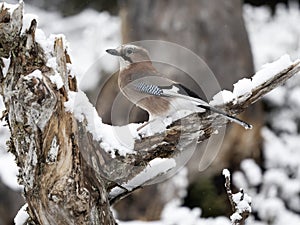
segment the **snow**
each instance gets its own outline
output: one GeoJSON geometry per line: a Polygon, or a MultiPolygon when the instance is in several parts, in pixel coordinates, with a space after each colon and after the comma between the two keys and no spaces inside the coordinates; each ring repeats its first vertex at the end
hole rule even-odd
{"type": "Polygon", "coordinates": [[[233,183],[236,185],[234,186],[241,187],[247,188],[248,186],[248,181],[245,176],[244,173],[241,172],[241,171],[237,171],[233,173],[232,177],[233,183]]]}
{"type": "Polygon", "coordinates": [[[10,62],[10,56],[9,58],[5,59],[7,58],[1,58],[4,64],[4,67],[2,69],[3,77],[6,77],[6,73],[7,74],[10,62]]]}
{"type": "Polygon", "coordinates": [[[172,159],[155,158],[155,159],[150,161],[146,168],[136,176],[127,182],[126,183],[118,184],[123,187],[123,188],[119,187],[117,187],[113,188],[109,194],[112,197],[124,192],[124,187],[126,189],[130,191],[139,186],[143,185],[143,186],[150,182],[157,177],[168,172],[168,171],[172,169],[176,166],[176,162],[175,160],[171,158],[172,159]]]}
{"type": "MultiPolygon", "coordinates": [[[[252,200],[250,196],[243,191],[241,190],[240,192],[233,194],[232,195],[232,200],[235,204],[235,211],[230,217],[232,224],[235,224],[239,222],[242,218],[241,214],[242,215],[245,212],[251,213],[252,209],[251,206],[251,202],[252,200]]],[[[230,181],[230,173],[228,169],[223,169],[222,173],[225,178],[230,181]]]]}
{"type": "MultiPolygon", "coordinates": [[[[235,212],[230,216],[230,221],[231,219],[232,224],[238,224],[241,219],[243,218],[242,215],[244,212],[251,213],[252,210],[251,205],[251,201],[252,201],[251,197],[242,190],[240,192],[233,194],[230,197],[234,203],[235,208],[235,212]]],[[[225,186],[227,187],[227,181],[228,179],[230,183],[230,173],[228,169],[223,169],[222,173],[226,180],[225,186]]]]}
{"type": "Polygon", "coordinates": [[[228,169],[223,169],[222,173],[225,178],[229,178],[230,180],[230,173],[228,169]]]}
{"type": "Polygon", "coordinates": [[[193,225],[198,223],[196,222],[200,220],[201,210],[198,208],[190,209],[186,207],[179,207],[179,201],[174,200],[168,203],[165,207],[163,211],[161,216],[162,222],[162,224],[169,225],[178,224],[193,225]],[[173,212],[175,211],[176,213],[173,212]]]}
{"type": "MultiPolygon", "coordinates": [[[[186,197],[187,193],[187,189],[189,184],[188,177],[188,169],[184,167],[180,170],[179,170],[177,174],[172,177],[171,181],[173,185],[171,186],[176,187],[178,194],[179,198],[183,198],[186,197]]],[[[166,195],[168,194],[167,192],[166,195]]],[[[173,196],[175,196],[174,194],[173,196]]]]}
{"type": "Polygon", "coordinates": [[[222,216],[215,218],[201,218],[201,209],[197,208],[190,209],[186,207],[180,206],[180,202],[178,200],[174,200],[167,203],[161,215],[161,224],[164,225],[201,225],[205,224],[206,225],[219,225],[217,224],[227,225],[231,224],[228,218],[222,217],[222,216]]]}
{"type": "Polygon", "coordinates": [[[2,154],[1,155],[2,151],[0,151],[0,177],[2,182],[10,188],[14,190],[21,190],[22,188],[23,187],[19,185],[17,181],[18,169],[18,168],[15,162],[15,157],[10,153],[2,154]]]}
{"type": "Polygon", "coordinates": [[[9,10],[7,11],[11,14],[17,9],[18,5],[19,4],[10,4],[5,2],[1,2],[3,3],[0,3],[0,8],[4,7],[5,8],[9,10]]]}
{"type": "Polygon", "coordinates": [[[53,75],[49,76],[49,78],[53,84],[55,84],[58,90],[63,87],[64,84],[62,79],[59,73],[55,73],[55,75],[53,75]]]}
{"type": "Polygon", "coordinates": [[[247,94],[251,94],[252,89],[255,87],[251,80],[252,79],[244,78],[240,80],[237,83],[233,84],[234,89],[233,90],[233,94],[236,96],[241,96],[247,94]]]}
{"type": "MultiPolygon", "coordinates": [[[[46,35],[39,29],[37,29],[37,39],[39,43],[42,43],[46,36],[50,34],[58,34],[63,33],[68,39],[67,45],[71,47],[68,52],[71,56],[73,70],[75,71],[79,85],[82,90],[91,90],[97,87],[102,74],[111,74],[118,70],[118,62],[117,58],[113,58],[104,52],[106,48],[119,46],[121,43],[121,21],[119,17],[113,16],[106,12],[98,12],[91,9],[87,9],[76,15],[64,18],[57,13],[47,11],[25,4],[25,12],[38,15],[38,26],[46,32],[46,35]]],[[[47,47],[52,48],[53,44],[47,47]]]]}
{"type": "MultiPolygon", "coordinates": [[[[265,98],[277,109],[267,117],[271,128],[264,128],[261,133],[264,139],[263,150],[265,161],[263,165],[266,171],[260,171],[254,161],[247,161],[241,164],[242,171],[233,174],[233,180],[237,187],[248,187],[252,197],[252,210],[257,213],[258,220],[253,218],[247,219],[247,224],[256,225],[266,225],[271,221],[273,225],[286,224],[296,225],[300,224],[299,185],[300,175],[299,154],[299,133],[297,123],[299,116],[299,80],[296,76],[284,87],[278,87],[265,98]]],[[[73,65],[68,65],[79,77],[81,88],[88,90],[96,87],[103,71],[110,73],[116,69],[118,61],[114,61],[108,56],[103,56],[105,48],[118,46],[120,42],[120,18],[111,16],[107,13],[98,13],[92,10],[87,10],[76,16],[64,18],[57,14],[44,11],[27,5],[25,11],[30,11],[38,15],[38,25],[45,30],[46,34],[38,28],[36,32],[36,39],[49,53],[53,48],[53,40],[57,37],[53,35],[46,37],[50,33],[64,33],[70,42],[69,44],[73,65]]],[[[251,92],[256,85],[264,83],[273,73],[286,68],[290,65],[292,60],[286,55],[282,57],[274,64],[268,64],[259,70],[266,63],[271,62],[288,52],[292,59],[299,56],[300,14],[297,7],[290,5],[289,9],[280,6],[273,18],[266,7],[255,8],[247,6],[244,9],[245,20],[250,39],[256,67],[259,71],[253,79],[244,79],[235,84],[232,92],[224,91],[214,98],[211,104],[217,105],[236,100],[238,96],[251,92]]],[[[108,151],[121,146],[127,146],[120,153],[125,154],[131,149],[132,140],[138,137],[136,131],[137,125],[130,125],[128,129],[124,127],[111,129],[101,121],[93,110],[88,119],[90,124],[89,131],[95,134],[96,139],[102,140],[108,151]],[[117,139],[111,139],[116,133],[117,139]]],[[[130,222],[120,222],[120,224],[140,225],[145,224],[157,225],[164,224],[223,224],[230,224],[229,219],[224,217],[210,218],[205,219],[200,217],[201,213],[200,209],[193,210],[183,207],[178,203],[170,202],[164,209],[161,221],[147,222],[134,221],[130,222]],[[173,219],[173,215],[177,217],[177,221],[173,219]]],[[[17,168],[12,157],[0,152],[0,172],[1,179],[13,188],[20,188],[16,181],[17,168]]],[[[83,108],[89,104],[73,99],[73,103],[79,104],[80,110],[76,111],[77,117],[83,120],[90,108],[83,108]]],[[[5,145],[5,141],[9,137],[7,130],[1,127],[0,132],[1,147],[5,145]]],[[[36,17],[32,15],[24,15],[25,28],[29,27],[31,20],[36,17]]],[[[3,71],[6,75],[10,59],[4,59],[5,66],[3,71]]],[[[49,55],[48,65],[57,62],[51,60],[51,55],[49,55]]],[[[74,110],[71,102],[67,110],[74,110]]],[[[76,98],[84,98],[80,93],[76,98]]],[[[241,203],[242,208],[246,206],[241,203]]],[[[36,71],[36,76],[40,72],[36,71]]]]}
{"type": "Polygon", "coordinates": [[[41,80],[43,78],[42,73],[40,70],[37,69],[35,70],[31,73],[26,76],[25,79],[30,80],[28,79],[37,78],[41,80]]]}
{"type": "MultiPolygon", "coordinates": [[[[300,155],[299,148],[300,138],[298,134],[285,134],[279,137],[269,129],[265,128],[261,131],[265,140],[264,145],[265,165],[266,170],[262,175],[262,179],[260,185],[260,192],[257,192],[256,188],[250,186],[253,197],[254,195],[253,204],[253,210],[257,212],[261,219],[264,221],[274,220],[276,224],[281,224],[281,222],[287,219],[290,224],[299,224],[300,217],[287,209],[285,205],[299,213],[300,205],[299,195],[300,191],[299,169],[299,159],[300,155]],[[295,175],[290,177],[291,172],[295,175]]],[[[246,172],[249,173],[249,168],[246,172]]],[[[246,169],[244,169],[245,174],[246,169]]]]}
{"type": "Polygon", "coordinates": [[[51,67],[55,70],[57,66],[56,62],[56,58],[53,58],[54,46],[55,40],[60,39],[62,40],[64,48],[67,49],[68,49],[69,45],[69,43],[67,42],[64,34],[52,34],[47,37],[43,30],[38,28],[37,28],[35,32],[35,39],[38,44],[42,47],[46,56],[46,57],[48,60],[46,65],[50,66],[51,67]]]}
{"type": "Polygon", "coordinates": [[[252,85],[255,86],[253,87],[258,86],[264,83],[275,75],[282,71],[286,69],[294,63],[291,60],[289,55],[286,54],[282,56],[277,60],[275,61],[274,62],[265,64],[252,78],[252,85]]]}
{"type": "Polygon", "coordinates": [[[141,221],[132,221],[128,222],[118,221],[118,224],[123,225],[229,225],[231,224],[228,218],[221,216],[214,218],[202,218],[200,217],[201,213],[201,209],[198,208],[190,209],[189,208],[180,206],[180,202],[175,200],[168,203],[167,204],[164,209],[161,216],[161,220],[157,221],[149,221],[145,222],[141,221]]]}
{"type": "Polygon", "coordinates": [[[235,203],[236,203],[237,211],[241,214],[243,212],[248,211],[246,212],[251,212],[251,203],[252,199],[251,198],[248,194],[239,192],[237,193],[232,195],[232,198],[235,203]]]}
{"type": "MultiPolygon", "coordinates": [[[[35,38],[36,42],[40,44],[43,49],[46,53],[53,52],[54,48],[54,44],[55,37],[54,35],[50,35],[48,39],[47,39],[46,35],[42,29],[37,28],[35,32],[35,38]]],[[[50,57],[48,54],[47,56],[50,58],[50,57]]]]}
{"type": "MultiPolygon", "coordinates": [[[[142,127],[139,132],[140,134],[143,138],[151,136],[155,134],[156,133],[162,133],[166,131],[166,127],[171,124],[173,120],[172,117],[170,117],[166,119],[164,118],[156,118],[147,122],[144,123],[140,125],[145,127],[142,127]]],[[[181,116],[180,118],[182,118],[181,116]]]]}
{"type": "Polygon", "coordinates": [[[150,161],[146,168],[140,173],[128,182],[122,186],[129,190],[131,190],[136,187],[142,185],[140,184],[145,184],[145,182],[150,182],[150,181],[158,176],[168,172],[170,170],[176,166],[176,162],[174,159],[170,158],[171,159],[163,158],[154,158],[156,159],[150,161]]]}
{"type": "MultiPolygon", "coordinates": [[[[6,142],[9,138],[10,137],[10,133],[5,121],[4,120],[0,120],[0,178],[3,183],[7,186],[14,190],[19,190],[23,187],[19,185],[17,181],[18,168],[15,162],[14,157],[11,153],[7,153],[6,150],[6,142]]],[[[4,110],[4,106],[2,98],[2,96],[0,96],[0,116],[2,116],[2,110],[4,110]]]]}
{"type": "Polygon", "coordinates": [[[21,34],[24,34],[26,30],[28,30],[31,24],[32,20],[34,20],[34,19],[38,21],[38,16],[35,14],[25,13],[23,16],[23,26],[21,32],[21,34]]]}
{"type": "Polygon", "coordinates": [[[234,102],[233,103],[236,101],[236,95],[230,91],[226,90],[224,90],[220,92],[213,96],[213,100],[209,102],[211,103],[210,104],[215,106],[225,104],[230,102],[234,102]]]}
{"type": "MultiPolygon", "coordinates": [[[[272,115],[269,120],[272,124],[272,128],[277,130],[278,131],[291,133],[297,133],[298,128],[297,123],[295,123],[293,116],[291,112],[292,111],[283,110],[281,111],[275,113],[277,114],[272,115]],[[284,121],[284,123],[281,122],[284,121]]],[[[292,109],[292,106],[291,107],[292,109]]]]}
{"type": "Polygon", "coordinates": [[[15,225],[21,225],[25,224],[25,223],[29,217],[29,216],[26,210],[27,210],[28,205],[26,202],[26,204],[22,206],[20,210],[18,212],[14,219],[14,221],[15,225]]]}
{"type": "Polygon", "coordinates": [[[237,193],[232,195],[232,199],[236,206],[235,209],[236,210],[230,217],[232,224],[238,224],[238,222],[242,219],[242,215],[244,212],[251,213],[252,210],[251,205],[251,197],[246,194],[246,193],[239,192],[237,193]]]}
{"type": "Polygon", "coordinates": [[[290,66],[294,64],[291,60],[289,55],[285,54],[274,62],[265,64],[251,79],[246,78],[240,79],[237,83],[233,84],[233,92],[226,90],[224,90],[216,94],[210,102],[211,105],[218,105],[225,104],[231,102],[234,104],[236,102],[237,98],[241,97],[245,98],[252,94],[252,90],[266,82],[272,78],[280,72],[285,70],[289,68],[290,66]]]}
{"type": "Polygon", "coordinates": [[[123,221],[117,221],[119,225],[164,225],[160,222],[162,221],[146,221],[148,222],[144,221],[146,222],[142,221],[125,221],[127,222],[123,221]]]}
{"type": "Polygon", "coordinates": [[[264,64],[261,69],[257,72],[255,74],[251,79],[245,78],[238,81],[237,83],[233,84],[234,87],[232,96],[236,96],[236,98],[241,97],[241,96],[246,97],[252,93],[252,90],[268,81],[268,80],[272,78],[279,73],[287,69],[292,65],[295,63],[291,61],[291,60],[289,55],[285,54],[278,59],[271,63],[264,64]]]}
{"type": "Polygon", "coordinates": [[[57,58],[55,57],[51,57],[49,58],[48,59],[46,65],[47,66],[52,68],[56,68],[57,66],[57,58]]]}
{"type": "Polygon", "coordinates": [[[253,159],[245,159],[247,160],[243,160],[241,164],[241,168],[245,174],[248,181],[250,185],[255,186],[259,185],[261,183],[262,179],[262,173],[261,168],[257,165],[253,159]]]}
{"type": "Polygon", "coordinates": [[[247,4],[244,8],[244,18],[248,32],[252,51],[254,58],[254,64],[257,69],[267,62],[271,62],[288,52],[292,57],[297,58],[299,55],[299,42],[298,38],[300,33],[299,25],[299,6],[291,3],[288,9],[282,5],[277,6],[276,15],[272,17],[270,10],[266,7],[252,7],[247,4]]]}
{"type": "Polygon", "coordinates": [[[233,213],[230,217],[230,218],[233,223],[233,224],[237,222],[242,219],[242,216],[237,212],[233,213]]]}
{"type": "Polygon", "coordinates": [[[78,92],[68,92],[68,100],[65,104],[66,111],[73,113],[78,121],[83,122],[86,118],[87,125],[87,129],[93,136],[94,140],[101,141],[101,147],[106,151],[111,154],[112,157],[115,157],[115,150],[118,150],[118,154],[123,156],[129,153],[134,154],[133,148],[136,139],[140,139],[137,130],[137,128],[141,125],[137,124],[130,124],[126,126],[119,126],[114,127],[103,123],[96,110],[93,106],[89,101],[85,93],[79,90],[78,92]]]}
{"type": "MultiPolygon", "coordinates": [[[[300,210],[300,153],[299,148],[300,144],[299,125],[299,87],[300,81],[299,76],[295,76],[288,81],[285,85],[277,88],[266,96],[266,100],[271,108],[271,111],[267,114],[268,128],[262,128],[262,136],[264,140],[262,153],[264,158],[263,165],[264,170],[259,169],[255,162],[247,160],[241,163],[241,171],[234,173],[233,178],[234,184],[238,187],[243,187],[252,195],[252,209],[256,214],[256,220],[253,216],[246,224],[268,224],[279,225],[287,223],[294,225],[300,224],[300,218],[299,214],[300,210]]],[[[277,58],[286,53],[295,59],[299,57],[300,47],[299,43],[300,29],[298,25],[300,21],[300,13],[297,5],[291,4],[288,9],[282,6],[277,7],[276,15],[272,17],[269,11],[264,7],[255,8],[246,6],[244,12],[245,21],[247,26],[256,68],[261,68],[263,64],[273,61],[277,58]]],[[[270,75],[268,71],[272,72],[276,72],[289,66],[292,61],[286,54],[277,61],[276,65],[268,64],[257,74],[264,78],[256,77],[254,82],[261,83],[270,75]]]]}
{"type": "Polygon", "coordinates": [[[291,106],[291,107],[295,107],[296,109],[300,109],[300,87],[296,87],[291,90],[289,96],[288,94],[288,99],[287,99],[291,106]]]}
{"type": "MultiPolygon", "coordinates": [[[[242,219],[242,215],[244,212],[251,213],[252,210],[251,205],[252,200],[250,196],[242,190],[240,192],[233,194],[232,195],[232,200],[234,203],[235,207],[235,211],[230,217],[232,224],[238,224],[238,222],[242,219]]],[[[222,173],[226,180],[226,182],[225,184],[227,188],[227,181],[228,179],[230,183],[230,173],[228,169],[223,169],[222,173]]]]}
{"type": "Polygon", "coordinates": [[[265,96],[266,101],[267,100],[276,106],[278,106],[283,105],[286,99],[285,98],[286,94],[286,90],[285,87],[280,86],[276,88],[270,92],[265,96]]]}
{"type": "Polygon", "coordinates": [[[286,210],[284,205],[282,201],[280,199],[276,198],[268,198],[266,199],[260,203],[258,213],[261,218],[266,221],[276,221],[276,217],[280,217],[286,210]]]}
{"type": "Polygon", "coordinates": [[[295,159],[292,157],[297,157],[297,153],[296,151],[293,155],[287,154],[288,149],[286,148],[286,144],[279,138],[270,130],[266,128],[262,128],[262,134],[264,138],[264,155],[266,158],[266,165],[264,165],[268,168],[285,167],[289,165],[295,159]]]}
{"type": "MultiPolygon", "coordinates": [[[[167,117],[163,117],[149,118],[149,121],[139,125],[140,126],[145,126],[140,129],[139,128],[139,133],[143,138],[151,136],[158,133],[162,133],[166,132],[168,126],[172,124],[173,122],[183,118],[191,114],[196,111],[183,109],[179,109],[176,111],[171,115],[167,117]]],[[[193,139],[195,136],[199,136],[199,132],[194,132],[190,137],[191,140],[195,140],[193,139]]],[[[202,112],[203,110],[198,107],[201,111],[202,112]]]]}

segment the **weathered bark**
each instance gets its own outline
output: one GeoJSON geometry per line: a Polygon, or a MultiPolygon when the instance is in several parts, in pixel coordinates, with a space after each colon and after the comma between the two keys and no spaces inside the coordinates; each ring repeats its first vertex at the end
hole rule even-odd
{"type": "Polygon", "coordinates": [[[86,133],[84,125],[79,124],[71,113],[65,112],[64,103],[68,98],[67,91],[76,91],[77,86],[75,77],[70,74],[67,65],[70,61],[63,42],[62,38],[56,38],[53,44],[54,48],[50,56],[45,55],[40,45],[35,41],[36,21],[32,20],[30,28],[25,33],[21,35],[23,6],[21,3],[12,14],[2,6],[0,14],[1,57],[10,58],[10,63],[8,71],[5,77],[1,76],[1,92],[3,96],[7,112],[6,118],[11,132],[10,151],[16,156],[17,163],[20,168],[19,181],[24,187],[24,193],[28,207],[28,211],[32,221],[35,224],[115,224],[109,205],[107,191],[102,180],[94,175],[83,159],[79,148],[80,142],[78,133],[79,127],[86,133]],[[64,84],[59,90],[48,78],[58,72],[64,84]],[[45,64],[50,57],[56,57],[57,71],[45,64]],[[27,76],[36,70],[41,71],[41,77],[27,76]]]}
{"type": "MultiPolygon", "coordinates": [[[[129,190],[122,188],[119,184],[123,184],[135,177],[146,167],[151,160],[158,158],[171,158],[183,153],[185,148],[193,141],[202,141],[208,138],[221,126],[225,125],[227,121],[218,115],[208,113],[192,114],[172,123],[163,134],[159,133],[135,141],[134,153],[123,156],[117,155],[114,159],[102,148],[101,141],[95,141],[88,127],[88,119],[83,115],[83,120],[78,121],[72,113],[66,111],[64,103],[69,100],[69,91],[77,92],[77,86],[76,79],[69,69],[70,59],[61,37],[56,37],[53,43],[54,49],[46,50],[36,40],[36,20],[32,21],[30,27],[25,33],[21,33],[22,21],[22,3],[11,13],[3,7],[0,13],[0,26],[1,46],[0,57],[10,58],[10,64],[7,74],[1,74],[0,92],[3,96],[6,108],[6,119],[11,132],[10,150],[16,157],[17,163],[20,168],[19,182],[24,185],[24,194],[27,202],[31,222],[35,224],[116,224],[110,209],[110,205],[144,185],[148,180],[141,183],[129,190]],[[52,83],[51,77],[56,74],[62,79],[62,87],[56,83],[52,83]],[[119,192],[112,193],[112,188],[119,188],[119,192]],[[55,59],[55,67],[52,59],[55,59]],[[177,145],[180,140],[181,146],[177,145]],[[48,63],[51,58],[52,63],[48,63]]],[[[296,63],[255,89],[249,95],[241,96],[235,103],[231,102],[218,107],[232,114],[239,114],[265,94],[284,82],[300,70],[299,63],[296,63]]]]}

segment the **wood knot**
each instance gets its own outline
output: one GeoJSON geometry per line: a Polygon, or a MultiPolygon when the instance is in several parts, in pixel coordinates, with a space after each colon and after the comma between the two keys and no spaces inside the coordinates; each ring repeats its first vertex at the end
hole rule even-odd
{"type": "Polygon", "coordinates": [[[9,23],[11,18],[7,8],[6,7],[5,9],[3,4],[0,12],[0,23],[9,23]]]}

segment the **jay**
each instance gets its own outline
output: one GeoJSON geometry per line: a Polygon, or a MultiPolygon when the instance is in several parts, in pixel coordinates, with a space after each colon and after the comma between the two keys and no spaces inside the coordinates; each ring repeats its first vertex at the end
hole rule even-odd
{"type": "Polygon", "coordinates": [[[121,60],[121,64],[118,79],[118,84],[122,94],[126,96],[127,99],[136,105],[145,110],[149,113],[149,121],[153,121],[157,118],[168,117],[181,110],[186,110],[190,112],[202,112],[206,110],[219,114],[232,122],[234,122],[242,126],[246,129],[251,129],[252,126],[243,121],[220,110],[203,101],[198,95],[181,84],[173,81],[165,77],[159,72],[155,68],[152,63],[147,50],[141,47],[129,44],[125,44],[115,49],[107,49],[106,52],[115,56],[119,56],[121,60]]]}

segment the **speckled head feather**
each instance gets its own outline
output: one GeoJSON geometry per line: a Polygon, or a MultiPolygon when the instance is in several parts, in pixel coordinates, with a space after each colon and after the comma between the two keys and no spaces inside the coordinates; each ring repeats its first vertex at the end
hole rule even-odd
{"type": "Polygon", "coordinates": [[[128,44],[130,45],[122,45],[116,49],[110,49],[106,50],[108,53],[114,55],[119,56],[128,63],[136,63],[144,61],[150,61],[150,59],[149,54],[147,50],[139,46],[132,45],[128,44]]]}

